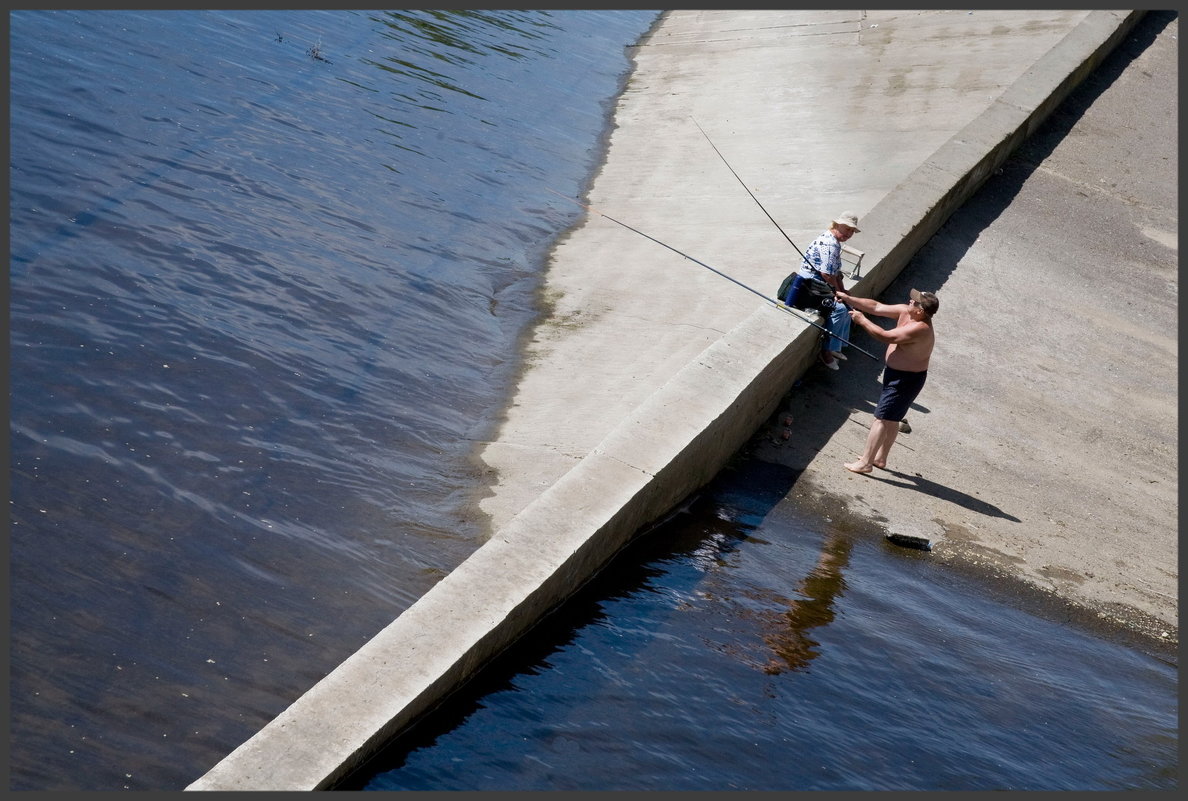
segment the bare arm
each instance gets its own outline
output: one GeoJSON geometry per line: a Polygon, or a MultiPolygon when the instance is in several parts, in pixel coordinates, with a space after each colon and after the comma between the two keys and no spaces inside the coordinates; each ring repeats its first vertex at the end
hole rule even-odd
{"type": "Polygon", "coordinates": [[[903,345],[911,343],[920,339],[927,334],[928,328],[927,324],[919,321],[911,321],[891,329],[885,329],[867,318],[861,311],[851,309],[850,316],[852,321],[857,323],[869,334],[878,341],[890,345],[903,345]]]}
{"type": "Polygon", "coordinates": [[[858,310],[872,315],[896,319],[908,309],[907,304],[896,304],[890,305],[881,303],[872,299],[854,296],[844,291],[836,292],[838,299],[854,310],[858,310]]]}

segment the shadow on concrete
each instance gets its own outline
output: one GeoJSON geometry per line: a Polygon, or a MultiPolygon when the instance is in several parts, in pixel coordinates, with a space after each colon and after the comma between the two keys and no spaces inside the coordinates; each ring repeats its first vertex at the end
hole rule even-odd
{"type": "Polygon", "coordinates": [[[1054,110],[1044,124],[1025,141],[1012,156],[1012,160],[1035,167],[1047,157],[1106,89],[1113,84],[1134,61],[1155,42],[1157,38],[1172,21],[1178,18],[1178,12],[1173,10],[1150,10],[1144,16],[1097,68],[1054,110]]]}
{"type": "Polygon", "coordinates": [[[889,469],[870,473],[864,477],[907,489],[912,489],[965,508],[982,515],[1004,519],[1014,522],[1022,522],[1020,519],[1003,511],[999,507],[963,492],[934,482],[915,474],[908,474],[889,469]],[[882,477],[887,472],[900,480],[894,480],[882,477]]]}
{"type": "MultiPolygon", "coordinates": [[[[985,230],[1009,207],[1036,169],[1049,156],[1094,103],[1179,15],[1174,11],[1149,11],[1119,45],[1051,114],[964,206],[955,212],[878,298],[887,303],[906,302],[910,288],[930,289],[943,286],[955,268],[985,230]]],[[[781,405],[738,457],[776,462],[790,468],[788,492],[812,459],[845,424],[858,424],[867,429],[881,389],[882,364],[850,349],[848,359],[838,372],[813,365],[792,388],[781,405]],[[766,447],[785,427],[791,429],[789,439],[777,448],[766,447]],[[792,417],[792,425],[784,426],[784,418],[792,417]]],[[[981,514],[1017,522],[1019,518],[991,503],[918,476],[896,474],[902,481],[875,478],[943,499],[981,514]]],[[[855,325],[851,338],[855,345],[880,356],[885,349],[855,325]]],[[[907,417],[913,429],[927,425],[928,405],[915,401],[907,417]]],[[[899,436],[893,449],[912,449],[910,433],[899,436]]]]}
{"type": "MultiPolygon", "coordinates": [[[[943,286],[954,268],[986,228],[990,226],[1014,200],[1038,166],[1048,158],[1094,103],[1155,40],[1161,32],[1178,16],[1178,12],[1165,10],[1148,12],[1093,72],[1089,74],[1049,116],[1008,158],[1003,165],[940,229],[887,287],[880,299],[886,302],[899,302],[912,287],[927,289],[943,286]]],[[[855,327],[855,344],[870,350],[871,339],[855,327]]]]}
{"type": "MultiPolygon", "coordinates": [[[[552,655],[572,643],[579,630],[606,618],[606,604],[646,590],[671,559],[720,561],[752,535],[756,525],[791,493],[808,463],[845,424],[868,426],[880,389],[882,363],[852,351],[844,367],[837,373],[815,364],[795,383],[776,412],[713,482],[668,520],[641,535],[565,604],[565,615],[551,614],[439,707],[395,740],[334,790],[364,790],[369,772],[400,769],[411,750],[431,746],[482,707],[485,694],[515,689],[516,674],[548,669],[552,655]],[[729,493],[732,482],[747,487],[742,519],[723,520],[715,514],[714,494],[729,493]],[[773,433],[789,427],[790,439],[776,448],[767,447],[773,433]],[[784,427],[783,418],[790,416],[793,423],[784,427]]],[[[982,232],[1009,206],[1030,176],[1099,97],[1178,15],[1175,11],[1150,11],[1120,44],[962,208],[953,215],[879,298],[890,303],[904,301],[911,287],[942,287],[954,268],[982,232]]],[[[773,659],[762,668],[769,674],[804,670],[817,655],[818,645],[812,634],[832,624],[853,542],[850,536],[826,533],[816,566],[809,571],[765,638],[773,659]]],[[[1018,518],[994,504],[916,475],[888,470],[866,477],[932,496],[987,516],[1020,522],[1018,518]]],[[[855,328],[854,344],[879,355],[883,347],[855,328]]],[[[914,426],[927,425],[928,406],[913,402],[909,415],[914,426]]],[[[893,447],[911,449],[909,435],[900,437],[893,447]]],[[[917,550],[904,549],[905,556],[924,559],[917,550]]]]}

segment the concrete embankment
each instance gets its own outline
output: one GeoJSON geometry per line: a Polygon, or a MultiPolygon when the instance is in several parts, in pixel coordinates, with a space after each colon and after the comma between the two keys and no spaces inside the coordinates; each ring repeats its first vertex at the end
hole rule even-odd
{"type": "MultiPolygon", "coordinates": [[[[487,454],[501,481],[488,511],[494,523],[489,541],[355,654],[187,790],[302,790],[330,788],[568,598],[640,531],[708,481],[771,414],[794,381],[814,362],[818,330],[776,305],[760,301],[694,265],[658,263],[673,257],[646,240],[595,218],[569,236],[555,255],[548,282],[557,320],[578,321],[577,327],[543,326],[503,433],[487,454]],[[641,282],[664,299],[640,297],[641,282]],[[596,289],[580,293],[575,272],[596,289]]],[[[777,232],[758,235],[750,203],[711,152],[692,170],[689,155],[702,133],[686,121],[690,111],[712,136],[745,117],[749,130],[732,135],[745,176],[776,169],[781,182],[803,181],[760,195],[777,218],[804,221],[789,233],[806,243],[845,207],[861,216],[863,272],[853,291],[875,296],[892,282],[915,253],[1142,16],[1142,12],[672,12],[640,50],[632,86],[621,100],[604,168],[590,194],[594,205],[725,269],[739,260],[744,282],[771,291],[791,265],[777,232]],[[932,111],[941,94],[944,120],[903,124],[897,133],[863,117],[879,102],[878,84],[898,87],[901,112],[932,111]],[[814,124],[805,107],[841,108],[830,124],[814,124]],[[984,68],[970,70],[971,53],[978,53],[984,68]]]]}
{"type": "Polygon", "coordinates": [[[853,358],[839,372],[815,371],[791,392],[778,418],[794,417],[796,436],[786,441],[757,436],[747,454],[795,470],[794,498],[835,519],[848,514],[867,530],[900,533],[934,542],[929,561],[983,576],[986,589],[1016,597],[1029,610],[1047,609],[1056,619],[1076,622],[1174,659],[1178,640],[1178,140],[1178,18],[1174,11],[1148,12],[1112,54],[944,225],[883,294],[888,301],[902,301],[913,286],[938,290],[942,303],[929,381],[909,413],[910,432],[901,434],[886,469],[859,477],[840,467],[861,452],[877,396],[878,366],[853,358]]]}

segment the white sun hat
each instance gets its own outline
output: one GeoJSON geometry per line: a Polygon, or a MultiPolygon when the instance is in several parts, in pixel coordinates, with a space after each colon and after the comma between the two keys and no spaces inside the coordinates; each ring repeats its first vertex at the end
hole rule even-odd
{"type": "Polygon", "coordinates": [[[846,211],[837,216],[833,221],[834,224],[841,224],[853,229],[856,232],[860,232],[858,225],[858,217],[852,212],[846,211]]]}

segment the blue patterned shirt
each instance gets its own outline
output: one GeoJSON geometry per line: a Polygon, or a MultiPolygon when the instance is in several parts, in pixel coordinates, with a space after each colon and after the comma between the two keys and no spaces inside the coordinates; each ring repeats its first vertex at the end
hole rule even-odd
{"type": "Polygon", "coordinates": [[[841,270],[841,244],[829,229],[813,240],[804,252],[804,258],[797,273],[803,277],[808,278],[818,277],[816,271],[829,275],[839,274],[841,270]]]}

